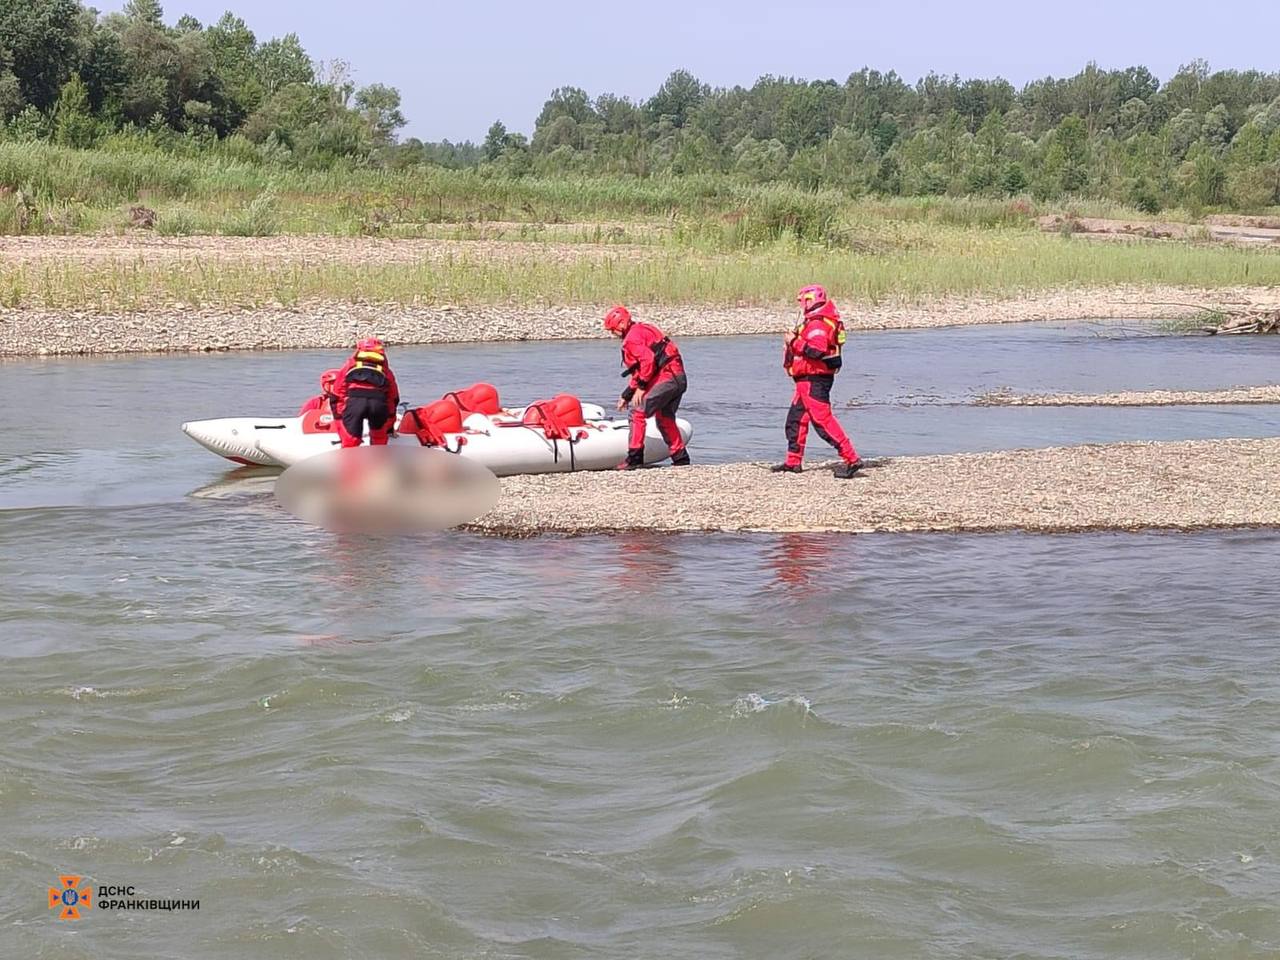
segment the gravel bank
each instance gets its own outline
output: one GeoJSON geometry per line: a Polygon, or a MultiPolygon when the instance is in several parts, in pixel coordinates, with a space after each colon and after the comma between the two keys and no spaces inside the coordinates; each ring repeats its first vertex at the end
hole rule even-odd
{"type": "MultiPolygon", "coordinates": [[[[0,310],[0,357],[148,352],[190,352],[243,349],[344,348],[360,335],[376,333],[394,344],[476,341],[479,330],[486,340],[542,340],[599,337],[603,306],[472,306],[315,302],[295,306],[167,308],[130,312],[0,310]]],[[[1227,308],[1280,309],[1280,289],[1263,287],[1208,290],[1156,287],[1055,290],[1007,299],[952,297],[921,303],[891,301],[875,304],[842,303],[848,327],[855,330],[924,328],[1049,320],[1106,319],[1148,320],[1193,317],[1202,303],[1227,308]]],[[[795,321],[791,304],[757,305],[636,307],[639,314],[677,336],[780,333],[795,321]]]]}
{"type": "Polygon", "coordinates": [[[606,243],[600,244],[506,240],[398,239],[317,235],[287,235],[267,237],[194,236],[164,237],[148,234],[92,236],[0,236],[0,265],[8,263],[60,264],[70,262],[92,264],[119,261],[129,263],[168,263],[194,260],[223,262],[376,265],[391,263],[439,263],[463,261],[514,262],[535,259],[548,262],[567,263],[649,257],[660,251],[642,245],[606,243]]]}
{"type": "Polygon", "coordinates": [[[1280,243],[1280,230],[1275,221],[1267,218],[1207,218],[1204,224],[1192,224],[1151,220],[1126,221],[1122,220],[1049,215],[1038,218],[1037,222],[1042,231],[1051,232],[1065,231],[1097,239],[1147,239],[1200,240],[1249,245],[1266,245],[1280,243]]]}
{"type": "Polygon", "coordinates": [[[1098,394],[1019,394],[1000,392],[984,394],[977,398],[976,404],[986,406],[1151,406],[1174,405],[1251,404],[1280,403],[1280,385],[1238,387],[1213,391],[1182,391],[1158,390],[1137,392],[1129,391],[1098,394]]]}
{"type": "Polygon", "coordinates": [[[824,467],[801,475],[770,475],[761,464],[659,468],[626,473],[588,473],[503,479],[500,505],[470,528],[505,535],[637,531],[881,532],[1026,530],[1039,532],[1280,526],[1280,499],[1273,494],[1280,457],[1280,438],[1080,446],[963,455],[895,458],[876,463],[852,481],[835,480],[824,467]]]}

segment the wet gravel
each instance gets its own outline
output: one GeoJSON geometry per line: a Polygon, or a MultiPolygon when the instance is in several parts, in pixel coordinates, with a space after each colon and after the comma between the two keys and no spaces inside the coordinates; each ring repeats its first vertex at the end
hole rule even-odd
{"type": "Polygon", "coordinates": [[[517,536],[646,530],[665,531],[801,532],[1024,531],[1050,532],[1153,529],[1183,530],[1251,526],[1280,526],[1280,499],[1274,496],[1275,471],[1280,463],[1280,438],[1091,445],[943,456],[905,457],[873,462],[852,480],[835,479],[828,464],[809,463],[805,474],[773,474],[761,463],[503,478],[499,506],[470,526],[485,532],[517,536]]]}

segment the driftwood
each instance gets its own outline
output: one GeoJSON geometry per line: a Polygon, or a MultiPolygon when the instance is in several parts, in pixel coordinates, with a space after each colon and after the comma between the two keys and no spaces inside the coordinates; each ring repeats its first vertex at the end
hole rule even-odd
{"type": "Polygon", "coordinates": [[[1249,304],[1241,304],[1239,308],[1182,301],[1147,301],[1153,305],[1174,306],[1199,310],[1201,324],[1198,328],[1200,332],[1212,335],[1221,334],[1280,334],[1280,309],[1265,309],[1249,304]]]}
{"type": "Polygon", "coordinates": [[[1280,333],[1280,310],[1258,310],[1246,312],[1240,311],[1214,310],[1213,313],[1223,317],[1216,325],[1202,327],[1203,332],[1210,334],[1273,334],[1280,333]]]}
{"type": "Polygon", "coordinates": [[[141,205],[132,205],[129,210],[129,218],[130,226],[145,229],[152,229],[156,226],[157,216],[156,211],[141,205]]]}

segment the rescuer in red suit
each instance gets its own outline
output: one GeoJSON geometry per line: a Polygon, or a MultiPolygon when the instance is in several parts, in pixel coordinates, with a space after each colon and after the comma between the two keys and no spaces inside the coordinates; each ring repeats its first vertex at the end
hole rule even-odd
{"type": "Polygon", "coordinates": [[[838,478],[851,479],[863,465],[851,441],[835,417],[830,404],[830,394],[835,375],[843,366],[842,349],[845,339],[844,327],[835,305],[821,285],[811,285],[803,288],[797,297],[802,309],[802,322],[785,338],[784,367],[796,384],[785,426],[788,450],[784,463],[771,467],[773,472],[801,473],[808,430],[811,425],[822,438],[836,449],[843,462],[833,473],[838,478]]]}
{"type": "Polygon", "coordinates": [[[644,465],[646,418],[653,417],[668,448],[673,466],[684,466],[691,462],[675,418],[688,384],[680,352],[674,343],[655,326],[634,320],[625,306],[615,306],[605,316],[604,329],[622,340],[622,362],[629,381],[616,406],[619,411],[632,406],[627,458],[616,468],[622,470],[638,469],[644,465]]]}
{"type": "Polygon", "coordinates": [[[334,388],[334,394],[337,399],[337,416],[343,426],[341,440],[343,448],[361,445],[365,423],[369,425],[370,445],[385,445],[394,422],[400,397],[395,377],[388,364],[385,345],[378,338],[367,338],[358,342],[352,356],[340,370],[334,388]]]}
{"type": "Polygon", "coordinates": [[[312,410],[336,416],[334,405],[335,399],[333,391],[340,372],[338,368],[323,371],[320,378],[321,394],[306,401],[299,410],[298,416],[302,416],[312,410]]]}

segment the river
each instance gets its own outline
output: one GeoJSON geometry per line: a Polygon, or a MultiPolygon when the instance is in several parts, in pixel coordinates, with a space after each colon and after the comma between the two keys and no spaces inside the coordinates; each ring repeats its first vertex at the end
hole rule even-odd
{"type": "MultiPolygon", "coordinates": [[[[1276,531],[1165,535],[632,536],[504,540],[453,533],[377,542],[338,538],[288,519],[259,486],[191,497],[226,477],[224,465],[177,432],[182,419],[290,410],[336,356],[304,353],[43,361],[0,366],[31,419],[0,432],[0,957],[31,958],[665,957],[1262,958],[1280,954],[1280,624],[1270,580],[1280,558],[1276,531]],[[136,899],[200,900],[199,910],[84,910],[80,921],[56,921],[46,893],[65,873],[135,890],[136,899]]],[[[865,456],[1121,439],[1275,435],[1274,408],[1010,409],[965,406],[972,395],[1001,387],[1036,392],[1218,387],[1273,381],[1279,344],[1150,336],[1115,326],[1036,325],[859,335],[836,397],[863,405],[839,411],[865,456]]],[[[696,458],[705,462],[778,457],[787,391],[773,337],[687,341],[696,458]]],[[[407,398],[425,400],[475,379],[493,379],[518,400],[571,387],[600,402],[617,391],[616,348],[604,342],[401,348],[392,355],[407,398]]]]}

